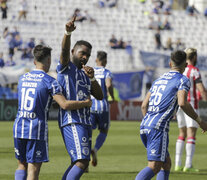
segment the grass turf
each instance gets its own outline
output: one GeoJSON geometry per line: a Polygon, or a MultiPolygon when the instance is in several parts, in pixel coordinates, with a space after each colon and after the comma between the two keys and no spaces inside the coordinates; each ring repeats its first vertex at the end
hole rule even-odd
{"type": "MultiPolygon", "coordinates": [[[[139,122],[112,121],[109,133],[105,143],[98,153],[98,166],[96,167],[89,166],[89,173],[84,174],[81,179],[84,180],[107,180],[111,179],[116,180],[134,180],[138,171],[139,171],[147,165],[146,152],[139,137],[139,122]]],[[[70,163],[70,159],[65,149],[57,123],[54,121],[49,121],[49,147],[50,163],[44,163],[41,169],[39,180],[60,180],[65,170],[70,163]]],[[[170,176],[170,180],[203,180],[207,179],[207,157],[206,155],[207,151],[206,134],[201,134],[200,128],[197,133],[196,150],[193,163],[195,167],[200,169],[200,173],[177,173],[173,171],[174,167],[175,144],[178,134],[177,123],[171,123],[169,151],[171,155],[172,163],[172,170],[170,176]]],[[[14,154],[12,131],[13,122],[0,122],[0,180],[9,180],[14,179],[14,173],[17,166],[16,160],[14,154]]],[[[95,137],[99,131],[93,131],[93,142],[95,141],[95,137]]]]}

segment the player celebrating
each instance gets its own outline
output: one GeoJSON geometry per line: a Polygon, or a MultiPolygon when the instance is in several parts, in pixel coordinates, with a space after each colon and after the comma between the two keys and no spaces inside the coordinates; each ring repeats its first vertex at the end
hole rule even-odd
{"type": "Polygon", "coordinates": [[[151,88],[147,94],[142,104],[142,112],[144,116],[140,126],[140,136],[144,145],[147,149],[148,165],[147,167],[140,171],[136,177],[136,180],[147,180],[151,179],[154,175],[158,173],[157,180],[167,180],[169,177],[171,165],[171,161],[168,150],[169,137],[168,139],[169,124],[174,114],[177,109],[178,105],[182,108],[184,112],[197,122],[203,130],[207,130],[207,124],[199,118],[199,117],[187,100],[187,94],[190,87],[190,82],[188,78],[182,74],[184,72],[186,65],[186,53],[183,51],[176,51],[171,54],[171,59],[170,63],[171,71],[162,75],[161,77],[155,80],[151,88]]]}
{"type": "Polygon", "coordinates": [[[18,167],[15,173],[15,180],[26,180],[26,178],[29,180],[37,180],[39,175],[40,169],[42,162],[48,162],[48,126],[47,122],[48,116],[48,111],[53,97],[63,109],[73,109],[74,106],[78,106],[79,108],[86,107],[90,107],[92,103],[89,99],[82,101],[66,101],[65,97],[61,94],[62,88],[55,79],[46,74],[49,70],[51,62],[51,48],[40,45],[37,45],[34,49],[34,62],[36,69],[21,76],[18,85],[18,111],[17,116],[15,120],[13,129],[15,152],[16,157],[18,160],[18,167]]]}
{"type": "MultiPolygon", "coordinates": [[[[177,113],[177,118],[179,130],[179,135],[176,144],[175,168],[175,171],[194,172],[198,172],[199,170],[192,167],[192,161],[195,150],[196,132],[198,127],[199,127],[198,123],[194,121],[191,117],[184,113],[182,109],[179,109],[177,113]],[[183,169],[181,166],[182,159],[181,159],[186,137],[187,137],[186,150],[186,159],[185,166],[183,169]]],[[[184,75],[188,77],[190,79],[191,85],[190,91],[188,93],[188,101],[192,106],[197,113],[198,113],[198,100],[196,90],[200,91],[203,100],[207,101],[207,96],[206,91],[202,82],[201,76],[198,68],[195,67],[195,66],[197,62],[197,50],[193,48],[189,48],[185,50],[185,51],[187,55],[187,61],[188,65],[184,71],[184,75]]]]}
{"type": "MultiPolygon", "coordinates": [[[[70,48],[71,34],[76,28],[74,24],[75,16],[70,22],[66,24],[66,31],[62,41],[62,50],[60,58],[60,62],[57,67],[58,77],[58,82],[62,85],[63,89],[63,93],[68,100],[87,100],[91,93],[96,99],[102,100],[103,96],[101,88],[98,83],[94,77],[94,72],[93,68],[84,65],[88,62],[91,53],[92,45],[86,41],[81,40],[76,42],[71,52],[72,52],[71,61],[70,58],[70,48]]],[[[78,109],[77,110],[69,111],[63,110],[65,109],[60,109],[59,116],[59,124],[64,142],[67,150],[71,158],[71,164],[65,172],[62,178],[64,180],[75,180],[79,179],[82,175],[84,171],[88,166],[90,158],[91,148],[91,141],[92,131],[90,117],[90,108],[86,108],[78,109]]]]}
{"type": "Polygon", "coordinates": [[[92,97],[91,117],[92,123],[92,129],[96,129],[97,124],[100,132],[96,139],[96,142],[94,147],[91,152],[92,156],[92,165],[95,166],[97,165],[97,152],[101,147],[105,141],[110,123],[109,110],[109,104],[107,99],[108,97],[108,93],[111,97],[113,103],[114,99],[113,89],[112,80],[112,76],[111,72],[107,69],[105,69],[105,67],[107,63],[107,53],[103,51],[98,51],[97,54],[96,63],[97,67],[94,68],[95,73],[95,77],[99,83],[102,89],[104,96],[103,100],[96,100],[96,99],[92,97]]]}

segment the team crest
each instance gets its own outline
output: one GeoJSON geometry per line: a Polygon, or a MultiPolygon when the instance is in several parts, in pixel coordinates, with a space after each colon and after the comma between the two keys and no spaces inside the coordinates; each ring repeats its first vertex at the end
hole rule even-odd
{"type": "Polygon", "coordinates": [[[83,154],[87,156],[88,154],[89,156],[89,148],[87,147],[83,147],[82,152],[83,154]]]}

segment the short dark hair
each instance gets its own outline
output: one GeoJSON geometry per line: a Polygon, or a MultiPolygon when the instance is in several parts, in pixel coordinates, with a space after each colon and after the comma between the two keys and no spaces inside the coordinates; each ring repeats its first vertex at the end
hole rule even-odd
{"type": "Polygon", "coordinates": [[[171,59],[175,64],[176,66],[180,66],[182,63],[186,61],[186,53],[185,52],[181,50],[178,50],[171,53],[171,59]]]}
{"type": "Polygon", "coordinates": [[[98,51],[97,54],[97,60],[98,58],[101,62],[102,61],[107,59],[107,53],[104,51],[98,51]]]}
{"type": "Polygon", "coordinates": [[[42,62],[44,61],[46,57],[51,56],[51,54],[52,48],[48,47],[49,46],[38,45],[36,46],[35,47],[33,51],[33,54],[35,58],[35,60],[39,61],[37,62],[42,62]]]}
{"type": "Polygon", "coordinates": [[[92,45],[88,42],[83,40],[80,40],[76,42],[73,48],[75,48],[75,47],[83,45],[89,48],[90,49],[92,49],[92,45]]]}

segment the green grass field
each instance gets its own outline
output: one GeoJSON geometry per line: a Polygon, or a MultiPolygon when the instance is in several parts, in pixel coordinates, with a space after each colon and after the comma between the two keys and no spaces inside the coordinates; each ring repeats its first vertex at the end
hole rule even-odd
{"type": "MultiPolygon", "coordinates": [[[[138,171],[139,171],[147,165],[146,152],[139,137],[139,122],[120,122],[112,121],[108,137],[104,145],[98,153],[98,166],[94,167],[90,166],[89,173],[83,175],[81,179],[84,180],[134,180],[138,171]]],[[[44,163],[41,169],[40,176],[40,180],[60,180],[66,168],[70,163],[70,159],[65,149],[57,123],[54,121],[49,121],[49,141],[50,163],[44,163]]],[[[171,123],[170,138],[169,150],[171,155],[172,163],[172,171],[170,177],[171,180],[203,180],[207,179],[207,134],[201,134],[200,128],[198,131],[196,146],[196,152],[194,158],[194,166],[200,169],[200,173],[177,173],[173,171],[174,164],[175,146],[178,131],[176,123],[171,123]]],[[[14,173],[17,165],[14,153],[13,147],[12,128],[13,122],[0,122],[0,180],[10,180],[14,179],[14,173]]],[[[98,131],[94,131],[94,137],[98,131]]]]}

